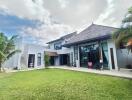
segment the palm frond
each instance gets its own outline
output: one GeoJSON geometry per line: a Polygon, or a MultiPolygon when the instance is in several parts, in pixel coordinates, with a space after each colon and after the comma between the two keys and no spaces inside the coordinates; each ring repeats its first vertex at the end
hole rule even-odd
{"type": "Polygon", "coordinates": [[[11,42],[13,40],[14,41],[18,36],[19,35],[15,35],[11,37],[10,40],[11,42]]]}
{"type": "Polygon", "coordinates": [[[120,34],[115,40],[115,44],[117,48],[120,48],[120,44],[122,43],[124,38],[124,34],[120,34]]]}
{"type": "Polygon", "coordinates": [[[128,40],[132,39],[132,34],[128,34],[124,36],[122,40],[124,42],[128,42],[128,40]]]}
{"type": "Polygon", "coordinates": [[[8,39],[7,38],[3,33],[0,33],[0,50],[3,51],[3,49],[4,49],[8,39]]]}
{"type": "Polygon", "coordinates": [[[126,18],[122,21],[123,23],[132,22],[132,15],[126,18]]]}
{"type": "Polygon", "coordinates": [[[14,43],[15,39],[19,36],[15,35],[11,37],[7,42],[4,49],[2,50],[6,53],[9,53],[9,51],[15,49],[15,44],[14,43]]]}
{"type": "Polygon", "coordinates": [[[6,56],[6,59],[8,59],[14,55],[14,54],[19,53],[22,51],[20,50],[15,50],[13,51],[6,56]]]}
{"type": "Polygon", "coordinates": [[[0,51],[0,57],[2,57],[6,58],[5,54],[4,53],[0,51]]]}
{"type": "Polygon", "coordinates": [[[132,8],[131,6],[128,10],[128,13],[132,14],[132,8]]]}

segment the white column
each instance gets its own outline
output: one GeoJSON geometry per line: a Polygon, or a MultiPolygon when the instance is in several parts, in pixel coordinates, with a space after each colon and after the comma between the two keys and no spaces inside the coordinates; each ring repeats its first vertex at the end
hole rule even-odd
{"type": "Polygon", "coordinates": [[[108,40],[108,48],[109,62],[110,70],[112,70],[112,66],[111,55],[110,48],[113,48],[114,62],[115,66],[115,70],[118,70],[117,55],[116,52],[115,42],[112,40],[108,40]]]}

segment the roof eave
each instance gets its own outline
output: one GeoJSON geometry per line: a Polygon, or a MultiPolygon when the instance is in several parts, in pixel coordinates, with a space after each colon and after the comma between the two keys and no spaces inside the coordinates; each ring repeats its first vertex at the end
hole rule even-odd
{"type": "Polygon", "coordinates": [[[99,37],[98,37],[86,40],[74,42],[75,43],[69,43],[62,45],[66,47],[69,46],[81,44],[88,42],[92,42],[97,41],[109,39],[111,38],[111,35],[107,35],[99,37]]]}

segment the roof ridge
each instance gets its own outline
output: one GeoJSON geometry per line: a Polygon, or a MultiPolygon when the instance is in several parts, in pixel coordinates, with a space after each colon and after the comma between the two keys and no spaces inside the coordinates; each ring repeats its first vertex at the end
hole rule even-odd
{"type": "Polygon", "coordinates": [[[92,25],[100,26],[113,28],[117,28],[118,29],[117,27],[109,26],[105,25],[97,24],[92,23],[92,25]]]}
{"type": "Polygon", "coordinates": [[[64,39],[65,37],[69,35],[70,37],[70,34],[72,38],[72,34],[73,35],[77,33],[77,31],[74,32],[70,33],[62,36],[58,38],[51,41],[47,42],[47,44],[52,42],[56,42],[55,41],[64,39]]]}
{"type": "Polygon", "coordinates": [[[61,38],[62,38],[69,35],[76,34],[77,32],[76,30],[75,32],[69,33],[60,37],[61,38]]]}

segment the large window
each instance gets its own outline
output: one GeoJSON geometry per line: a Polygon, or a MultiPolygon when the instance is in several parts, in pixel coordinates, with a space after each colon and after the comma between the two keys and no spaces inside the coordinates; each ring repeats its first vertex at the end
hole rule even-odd
{"type": "Polygon", "coordinates": [[[103,61],[103,68],[108,69],[108,49],[107,42],[101,42],[102,43],[87,44],[89,45],[80,46],[80,63],[81,67],[88,67],[88,62],[92,62],[93,66],[93,68],[97,68],[95,67],[100,66],[100,59],[101,55],[100,55],[102,51],[103,61]]]}
{"type": "Polygon", "coordinates": [[[41,64],[41,53],[38,53],[37,56],[37,65],[40,66],[41,64]]]}
{"type": "Polygon", "coordinates": [[[72,65],[76,66],[76,60],[78,60],[78,46],[74,46],[74,64],[72,65]]]}
{"type": "Polygon", "coordinates": [[[108,69],[108,58],[109,60],[108,53],[108,49],[107,42],[102,42],[101,44],[102,48],[103,60],[103,67],[107,69],[108,69]]]}
{"type": "Polygon", "coordinates": [[[80,48],[80,63],[81,67],[87,67],[88,66],[88,62],[92,62],[94,68],[95,67],[96,67],[97,64],[99,64],[99,45],[97,44],[90,44],[92,45],[88,45],[82,46],[80,48]]]}
{"type": "Polygon", "coordinates": [[[62,49],[62,45],[61,42],[56,43],[54,44],[54,48],[55,50],[59,50],[62,49]]]}

